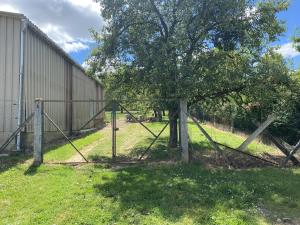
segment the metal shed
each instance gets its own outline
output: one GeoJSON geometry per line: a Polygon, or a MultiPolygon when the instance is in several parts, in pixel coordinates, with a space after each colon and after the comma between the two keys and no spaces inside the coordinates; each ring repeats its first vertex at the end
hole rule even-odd
{"type": "MultiPolygon", "coordinates": [[[[100,110],[104,105],[98,102],[76,103],[70,102],[73,100],[104,100],[103,87],[100,82],[87,76],[83,68],[79,65],[66,53],[36,26],[23,15],[14,13],[0,12],[0,145],[10,136],[25,119],[29,115],[33,112],[35,99],[40,98],[51,100],[60,100],[61,102],[51,103],[45,104],[45,109],[65,131],[71,132],[77,129],[94,114],[100,110]]],[[[32,124],[29,124],[22,133],[21,137],[16,139],[15,145],[11,147],[20,150],[22,143],[27,143],[32,135],[32,124]]],[[[45,132],[53,133],[53,139],[56,135],[56,129],[45,121],[44,128],[45,132]]],[[[91,123],[88,128],[97,127],[103,117],[103,113],[97,119],[98,123],[91,123]]]]}

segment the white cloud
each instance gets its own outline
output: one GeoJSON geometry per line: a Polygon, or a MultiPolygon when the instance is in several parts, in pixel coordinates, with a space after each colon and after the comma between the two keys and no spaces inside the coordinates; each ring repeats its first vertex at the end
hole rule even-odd
{"type": "Polygon", "coordinates": [[[74,52],[78,52],[84,50],[89,49],[89,46],[88,45],[81,42],[76,42],[76,41],[74,42],[66,42],[62,44],[62,48],[68,53],[74,52]]]}
{"type": "Polygon", "coordinates": [[[88,10],[95,11],[97,13],[99,13],[101,9],[100,5],[93,0],[66,0],[68,1],[72,4],[76,6],[77,6],[88,9],[88,10]]]}
{"type": "Polygon", "coordinates": [[[84,61],[81,65],[84,69],[88,69],[90,66],[87,61],[84,61]]]}
{"type": "Polygon", "coordinates": [[[285,58],[293,58],[299,56],[300,56],[300,52],[297,51],[294,46],[292,42],[284,44],[276,51],[279,53],[285,58]]]}
{"type": "Polygon", "coordinates": [[[24,14],[27,17],[42,30],[52,39],[65,50],[69,53],[87,49],[92,42],[89,31],[90,28],[94,28],[100,30],[102,26],[102,19],[100,15],[101,10],[100,5],[92,0],[49,0],[45,1],[37,0],[0,0],[0,11],[6,11],[20,13],[24,14]]]}
{"type": "Polygon", "coordinates": [[[20,11],[16,8],[11,5],[7,4],[0,4],[0,11],[3,11],[15,13],[19,13],[20,11]]]}
{"type": "Polygon", "coordinates": [[[56,42],[60,44],[64,43],[65,42],[70,42],[74,40],[69,34],[65,32],[63,27],[59,26],[56,26],[52,24],[47,24],[44,26],[39,28],[42,30],[42,31],[51,36],[52,39],[56,42]]]}

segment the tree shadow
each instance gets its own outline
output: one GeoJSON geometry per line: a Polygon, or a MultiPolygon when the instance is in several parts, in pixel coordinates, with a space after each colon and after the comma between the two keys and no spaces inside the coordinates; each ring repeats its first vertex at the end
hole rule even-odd
{"type": "Polygon", "coordinates": [[[139,143],[131,148],[128,153],[118,153],[117,151],[117,155],[113,160],[111,156],[109,156],[98,154],[92,154],[88,156],[89,157],[87,158],[93,162],[102,163],[111,163],[120,161],[125,162],[138,161],[143,153],[146,153],[143,159],[143,161],[149,161],[172,160],[176,160],[180,159],[180,153],[179,149],[173,149],[168,147],[168,138],[166,137],[162,137],[157,140],[151,147],[149,150],[148,148],[153,141],[153,137],[149,137],[144,139],[143,139],[142,143],[139,143]]]}
{"type": "MultiPolygon", "coordinates": [[[[0,174],[18,165],[18,164],[22,164],[33,157],[33,150],[27,150],[24,152],[4,157],[0,157],[0,174]]],[[[67,142],[63,137],[61,138],[51,142],[47,143],[43,152],[43,154],[45,154],[65,145],[68,144],[68,140],[67,142]]],[[[99,131],[99,130],[95,131],[89,132],[79,135],[73,136],[70,140],[75,141],[79,139],[84,138],[90,135],[99,131]]]]}
{"type": "Polygon", "coordinates": [[[31,158],[32,158],[32,153],[28,152],[24,153],[21,153],[5,157],[0,157],[0,174],[18,165],[18,164],[22,164],[24,163],[31,158]]]}
{"type": "Polygon", "coordinates": [[[32,164],[28,167],[28,168],[24,173],[24,175],[29,176],[34,176],[37,172],[37,171],[40,166],[32,164]]]}
{"type": "MultiPolygon", "coordinates": [[[[94,188],[95,192],[115,202],[117,206],[112,213],[116,220],[122,220],[122,217],[126,217],[128,210],[133,210],[136,215],[146,216],[150,214],[155,214],[161,217],[167,222],[177,223],[183,217],[190,217],[194,219],[193,223],[210,224],[214,224],[220,210],[226,212],[235,214],[237,221],[253,224],[260,224],[257,218],[258,212],[255,207],[266,201],[272,202],[276,207],[281,208],[288,201],[292,207],[289,209],[295,211],[299,210],[300,195],[298,193],[292,200],[290,195],[296,190],[295,186],[300,185],[300,174],[295,174],[291,171],[287,170],[270,170],[266,169],[262,170],[240,171],[218,170],[211,171],[202,169],[196,165],[186,166],[179,165],[175,166],[160,166],[141,168],[143,167],[131,167],[118,170],[116,176],[102,177],[102,182],[94,184],[94,188]],[[277,202],[273,200],[274,196],[278,196],[279,199],[285,199],[285,202],[277,202]],[[282,177],[285,177],[287,184],[282,185],[281,181],[282,177]]],[[[227,224],[230,224],[230,214],[228,218],[227,224]]],[[[275,218],[266,218],[272,220],[275,218]]]]}
{"type": "Polygon", "coordinates": [[[176,160],[180,159],[180,153],[179,149],[175,148],[170,148],[168,145],[168,137],[160,137],[149,149],[149,147],[153,140],[153,138],[148,138],[143,140],[143,144],[135,146],[130,152],[129,156],[131,157],[138,158],[145,153],[146,153],[144,158],[148,161],[172,160],[176,160]]]}

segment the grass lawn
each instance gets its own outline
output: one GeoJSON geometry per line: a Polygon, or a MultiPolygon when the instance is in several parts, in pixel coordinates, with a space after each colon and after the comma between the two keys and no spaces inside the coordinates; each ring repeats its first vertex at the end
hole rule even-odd
{"type": "Polygon", "coordinates": [[[38,168],[30,168],[25,164],[21,164],[0,174],[0,224],[7,224],[225,224],[271,224],[279,218],[289,217],[294,220],[299,216],[300,206],[300,193],[298,189],[300,184],[300,170],[256,169],[240,171],[220,170],[211,171],[202,169],[200,165],[178,165],[140,166],[115,170],[102,168],[98,166],[88,165],[77,167],[53,165],[44,165],[38,168]]]}
{"type": "MultiPolygon", "coordinates": [[[[125,123],[125,120],[120,113],[117,113],[118,120],[117,125],[119,129],[117,132],[117,154],[120,158],[125,157],[130,157],[137,158],[150,145],[154,137],[138,123],[125,123]]],[[[110,159],[112,154],[111,151],[111,129],[108,124],[108,127],[96,133],[87,136],[81,139],[74,141],[75,145],[80,149],[94,142],[97,143],[93,148],[86,156],[91,160],[110,159]]],[[[215,141],[222,143],[234,148],[238,147],[246,138],[239,135],[218,129],[208,125],[202,125],[215,141]]],[[[70,144],[50,147],[44,157],[46,162],[63,161],[69,158],[76,153],[70,144]]],[[[171,156],[174,157],[167,147],[169,129],[167,128],[161,135],[157,142],[152,147],[150,157],[153,159],[166,159],[171,156]]],[[[212,148],[210,144],[205,137],[199,130],[196,125],[189,121],[189,133],[194,150],[199,151],[212,148]]],[[[275,148],[263,144],[258,141],[255,141],[250,144],[247,151],[253,154],[258,155],[266,152],[271,154],[276,153],[281,153],[275,148]]],[[[158,134],[167,122],[145,123],[145,124],[153,133],[158,134]]],[[[107,113],[107,118],[109,118],[110,113],[107,113]]]]}
{"type": "MultiPolygon", "coordinates": [[[[267,168],[240,170],[216,169],[207,170],[200,164],[185,165],[178,163],[153,163],[129,167],[113,168],[98,164],[93,164],[72,166],[47,164],[39,167],[31,167],[29,162],[23,157],[0,158],[0,224],[222,224],[226,225],[237,224],[269,224],[280,223],[284,217],[291,224],[300,224],[300,169],[289,169],[267,168]]],[[[118,141],[117,151],[120,156],[127,156],[134,157],[148,146],[153,137],[138,124],[119,122],[118,141]]],[[[86,154],[90,160],[96,157],[109,158],[111,154],[110,127],[75,141],[80,150],[92,143],[94,147],[86,154]]],[[[49,148],[45,156],[45,161],[63,161],[73,156],[77,153],[68,145],[49,148]]],[[[168,128],[158,143],[154,145],[150,155],[150,159],[176,159],[177,155],[165,147],[168,128]]],[[[236,147],[244,139],[236,135],[215,129],[215,135],[219,142],[227,143],[236,147]]],[[[194,125],[189,124],[190,135],[194,146],[209,148],[209,144],[194,125]]],[[[258,155],[270,147],[255,142],[248,150],[258,155]]],[[[153,123],[148,125],[157,134],[164,123],[153,123]]],[[[207,132],[212,132],[214,128],[206,126],[207,132]]]]}

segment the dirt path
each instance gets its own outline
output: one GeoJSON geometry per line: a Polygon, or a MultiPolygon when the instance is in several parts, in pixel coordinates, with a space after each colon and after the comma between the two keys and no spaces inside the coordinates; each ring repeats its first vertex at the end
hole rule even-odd
{"type": "MultiPolygon", "coordinates": [[[[100,145],[102,140],[98,140],[94,142],[80,150],[81,153],[86,157],[88,156],[91,151],[95,148],[100,145]]],[[[81,155],[79,155],[76,151],[75,153],[72,157],[65,161],[66,163],[79,162],[85,162],[81,155]]],[[[119,128],[123,128],[126,126],[126,122],[123,120],[118,120],[117,123],[117,127],[119,128]]],[[[111,123],[109,123],[106,127],[99,131],[97,132],[108,132],[111,128],[111,123]]]]}
{"type": "MultiPolygon", "coordinates": [[[[98,144],[99,146],[100,141],[96,141],[89,145],[84,148],[85,149],[83,149],[79,151],[86,157],[98,144]]],[[[74,162],[85,162],[85,160],[81,157],[83,156],[79,155],[76,151],[76,154],[74,155],[66,161],[67,163],[74,162]]]]}

